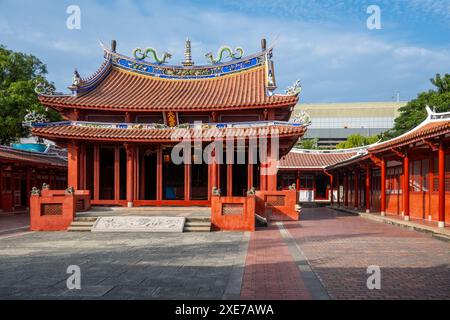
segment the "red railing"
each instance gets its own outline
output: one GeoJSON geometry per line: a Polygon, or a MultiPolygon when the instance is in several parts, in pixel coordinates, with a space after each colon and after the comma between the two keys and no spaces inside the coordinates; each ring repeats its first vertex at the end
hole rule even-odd
{"type": "Polygon", "coordinates": [[[30,229],[34,231],[60,231],[65,230],[69,227],[73,220],[77,211],[85,211],[90,209],[90,190],[78,190],[73,193],[70,193],[65,190],[55,190],[43,189],[40,193],[32,194],[30,200],[30,229]]]}
{"type": "Polygon", "coordinates": [[[211,221],[214,229],[219,230],[226,230],[255,231],[255,196],[251,195],[244,197],[232,197],[213,195],[211,198],[211,221]]]}
{"type": "Polygon", "coordinates": [[[298,194],[296,190],[278,190],[276,191],[256,191],[256,213],[270,221],[297,220],[299,220],[300,214],[300,210],[298,204],[298,194]]]}

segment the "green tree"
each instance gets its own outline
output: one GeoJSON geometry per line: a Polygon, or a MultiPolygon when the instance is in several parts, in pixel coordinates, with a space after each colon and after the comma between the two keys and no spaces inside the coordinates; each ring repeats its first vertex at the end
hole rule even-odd
{"type": "Polygon", "coordinates": [[[426,92],[419,93],[416,99],[413,99],[404,106],[399,109],[400,115],[395,120],[394,127],[383,135],[383,140],[391,139],[404,133],[412,129],[427,118],[426,105],[438,112],[445,112],[450,111],[450,74],[446,74],[442,78],[440,74],[437,74],[435,78],[430,80],[434,87],[436,87],[426,92]]]}
{"type": "Polygon", "coordinates": [[[366,137],[359,134],[354,134],[348,136],[346,141],[337,144],[336,149],[347,149],[352,148],[359,147],[372,144],[378,141],[380,137],[376,136],[372,136],[366,137]]]}
{"type": "Polygon", "coordinates": [[[35,56],[9,50],[0,45],[0,129],[0,144],[8,144],[17,140],[22,137],[26,137],[29,133],[28,129],[22,126],[23,119],[28,110],[34,110],[43,114],[51,121],[56,121],[60,119],[59,114],[53,110],[46,110],[40,103],[34,90],[37,84],[44,83],[49,86],[53,87],[53,84],[48,83],[45,78],[47,71],[46,66],[35,56]]]}
{"type": "Polygon", "coordinates": [[[318,149],[318,139],[316,138],[312,138],[314,139],[302,139],[296,146],[297,148],[306,149],[318,149]]]}

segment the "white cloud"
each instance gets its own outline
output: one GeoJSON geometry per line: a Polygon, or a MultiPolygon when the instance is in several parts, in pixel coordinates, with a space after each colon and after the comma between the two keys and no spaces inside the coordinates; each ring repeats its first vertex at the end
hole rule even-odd
{"type": "MultiPolygon", "coordinates": [[[[78,1],[82,11],[82,31],[68,31],[65,27],[66,14],[64,5],[56,6],[51,2],[30,5],[29,12],[39,11],[41,16],[37,19],[22,17],[11,18],[0,13],[0,33],[6,45],[29,52],[35,52],[49,65],[49,78],[56,81],[60,91],[69,83],[73,68],[77,67],[84,76],[95,71],[102,58],[97,41],[101,39],[108,43],[110,39],[118,39],[118,52],[130,55],[134,48],[152,46],[162,52],[167,50],[174,55],[170,63],[178,64],[183,58],[185,38],[189,36],[192,41],[195,64],[206,64],[204,53],[211,51],[215,52],[220,45],[243,46],[248,54],[259,50],[261,37],[267,37],[270,43],[279,35],[274,54],[278,83],[281,90],[299,77],[304,85],[302,100],[307,101],[389,100],[395,91],[400,90],[402,97],[409,99],[428,87],[428,79],[438,72],[444,73],[450,69],[450,54],[448,43],[439,48],[415,43],[413,38],[406,40],[388,32],[368,32],[364,27],[357,29],[354,24],[344,25],[331,22],[323,23],[323,18],[316,21],[253,14],[244,3],[244,10],[239,11],[219,10],[191,5],[171,6],[162,1],[142,2],[117,1],[112,3],[78,1]]],[[[316,14],[325,9],[327,15],[336,13],[336,6],[331,2],[325,2],[325,6],[319,7],[313,1],[301,8],[289,7],[290,2],[275,2],[272,11],[284,5],[283,10],[300,11],[310,10],[316,14]]],[[[10,1],[7,7],[12,12],[17,11],[17,5],[10,1]]],[[[435,10],[429,3],[428,11],[435,10]]],[[[423,7],[416,3],[417,10],[423,7]]]]}

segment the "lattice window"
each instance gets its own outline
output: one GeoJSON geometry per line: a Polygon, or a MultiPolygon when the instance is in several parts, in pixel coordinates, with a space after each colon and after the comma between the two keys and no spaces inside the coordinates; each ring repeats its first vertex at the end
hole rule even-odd
{"type": "Polygon", "coordinates": [[[62,204],[42,204],[41,207],[41,215],[62,215],[62,204]]]}
{"type": "Polygon", "coordinates": [[[222,215],[243,215],[244,209],[244,205],[241,203],[224,203],[222,207],[222,215]]]}
{"type": "Polygon", "coordinates": [[[265,200],[266,206],[272,207],[277,206],[285,206],[285,196],[283,195],[267,195],[266,197],[265,195],[265,200]]]}

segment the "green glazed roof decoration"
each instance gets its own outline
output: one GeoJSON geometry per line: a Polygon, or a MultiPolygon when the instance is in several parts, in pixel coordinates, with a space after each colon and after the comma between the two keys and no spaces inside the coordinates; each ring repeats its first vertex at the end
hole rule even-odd
{"type": "Polygon", "coordinates": [[[169,52],[165,52],[162,57],[158,57],[158,55],[157,50],[151,47],[147,47],[144,51],[140,48],[135,48],[133,51],[133,55],[135,59],[140,60],[144,60],[151,57],[157,64],[163,64],[167,62],[172,56],[169,52]]]}
{"type": "Polygon", "coordinates": [[[221,63],[224,58],[229,58],[233,60],[242,58],[244,54],[244,51],[242,47],[236,47],[234,53],[231,47],[226,45],[219,48],[216,58],[215,59],[212,52],[207,53],[205,56],[213,65],[221,63]]]}

